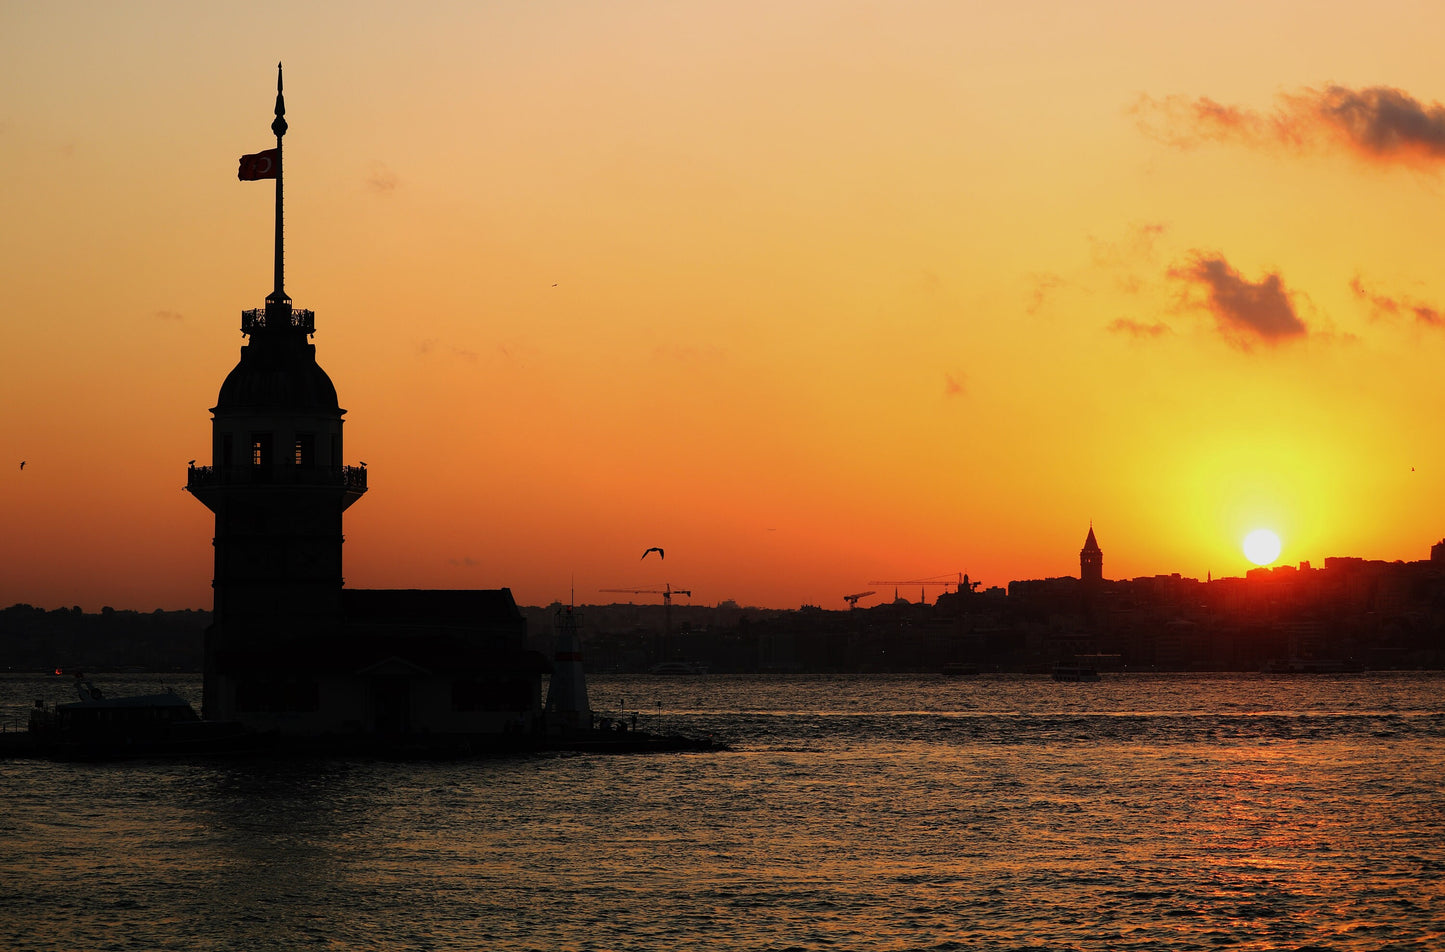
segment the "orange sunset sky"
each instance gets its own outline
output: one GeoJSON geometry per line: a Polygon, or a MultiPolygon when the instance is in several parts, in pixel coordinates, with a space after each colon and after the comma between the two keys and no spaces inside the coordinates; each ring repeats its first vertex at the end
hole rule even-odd
{"type": "Polygon", "coordinates": [[[690,588],[693,602],[838,608],[872,581],[965,572],[986,584],[1078,573],[1077,555],[1092,518],[1110,576],[1243,574],[1245,532],[1267,526],[1283,538],[1282,563],[1344,555],[1419,560],[1445,532],[1445,441],[1440,440],[1441,362],[1445,358],[1443,5],[1435,3],[725,3],[7,3],[0,7],[0,328],[0,605],[210,608],[212,514],[184,491],[187,459],[209,463],[210,408],[240,349],[239,314],[271,290],[273,184],[237,182],[237,157],[270,147],[276,61],[286,65],[287,292],[316,315],[318,356],[347,408],[346,460],[368,463],[371,492],[346,514],[346,584],[359,587],[511,588],[521,604],[613,600],[599,588],[690,588]]]}

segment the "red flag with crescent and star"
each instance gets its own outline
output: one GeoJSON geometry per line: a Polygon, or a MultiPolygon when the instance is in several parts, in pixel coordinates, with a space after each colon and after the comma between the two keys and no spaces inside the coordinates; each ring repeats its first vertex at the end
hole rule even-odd
{"type": "Polygon", "coordinates": [[[255,154],[243,155],[240,159],[238,179],[244,181],[248,181],[277,178],[279,166],[279,149],[268,149],[255,154]]]}

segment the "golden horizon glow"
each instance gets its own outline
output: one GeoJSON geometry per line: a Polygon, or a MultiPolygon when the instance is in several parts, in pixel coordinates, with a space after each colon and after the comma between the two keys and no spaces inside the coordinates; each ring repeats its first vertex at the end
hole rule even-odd
{"type": "Polygon", "coordinates": [[[1202,21],[1170,5],[766,3],[552,5],[506,2],[408,10],[381,4],[252,4],[236,9],[159,1],[135,6],[8,5],[0,15],[0,76],[10,94],[0,120],[0,274],[8,297],[0,408],[0,604],[135,608],[210,606],[212,516],[181,491],[187,459],[209,462],[210,408],[239,348],[238,315],[271,290],[272,185],[236,181],[236,158],[269,147],[276,60],[286,61],[286,291],[317,315],[316,354],[341,395],[348,462],[367,460],[372,491],[346,514],[345,578],[352,587],[510,588],[527,605],[615,588],[688,588],[697,602],[839,608],[870,579],[965,573],[987,585],[1078,573],[1077,552],[1093,518],[1107,577],[1243,574],[1239,538],[1263,524],[1287,537],[1292,557],[1422,558],[1445,531],[1445,448],[1434,438],[1437,368],[1445,352],[1445,282],[1437,266],[1442,150],[1419,136],[1395,153],[1329,124],[1331,104],[1368,112],[1386,87],[1426,110],[1445,99],[1432,42],[1445,28],[1445,7],[1217,3],[1202,21]],[[649,545],[666,547],[666,564],[637,562],[649,545]]]}

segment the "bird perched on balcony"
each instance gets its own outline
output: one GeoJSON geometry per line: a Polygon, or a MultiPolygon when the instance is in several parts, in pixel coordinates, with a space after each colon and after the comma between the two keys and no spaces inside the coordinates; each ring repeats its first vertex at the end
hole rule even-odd
{"type": "Polygon", "coordinates": [[[665,559],[665,555],[664,550],[660,547],[651,547],[645,550],[641,558],[645,559],[648,554],[652,552],[657,552],[660,559],[665,559]]]}

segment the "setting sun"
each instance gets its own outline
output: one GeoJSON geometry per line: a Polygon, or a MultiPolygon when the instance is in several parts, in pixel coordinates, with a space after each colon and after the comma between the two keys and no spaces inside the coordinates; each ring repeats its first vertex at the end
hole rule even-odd
{"type": "Polygon", "coordinates": [[[1277,534],[1267,529],[1258,529],[1248,534],[1243,541],[1243,552],[1249,560],[1257,565],[1262,566],[1272,563],[1278,558],[1281,550],[1281,543],[1277,534]]]}

